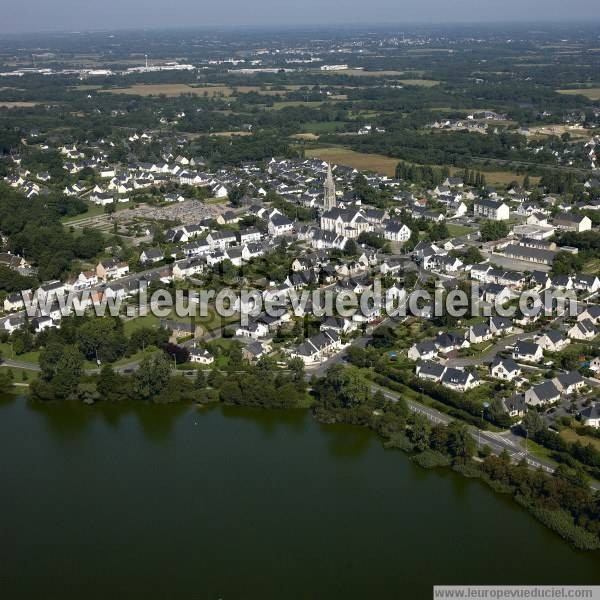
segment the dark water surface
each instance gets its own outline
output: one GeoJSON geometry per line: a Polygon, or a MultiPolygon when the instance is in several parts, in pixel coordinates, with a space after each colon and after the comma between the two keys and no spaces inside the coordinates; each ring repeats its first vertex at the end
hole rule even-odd
{"type": "Polygon", "coordinates": [[[600,583],[600,554],[576,552],[509,500],[497,495],[477,481],[470,481],[448,471],[425,471],[412,464],[402,453],[384,451],[376,437],[357,427],[319,425],[305,411],[277,412],[223,408],[203,409],[187,406],[130,406],[32,405],[21,399],[0,402],[0,598],[150,598],[264,599],[279,598],[430,598],[433,583],[600,583]]]}

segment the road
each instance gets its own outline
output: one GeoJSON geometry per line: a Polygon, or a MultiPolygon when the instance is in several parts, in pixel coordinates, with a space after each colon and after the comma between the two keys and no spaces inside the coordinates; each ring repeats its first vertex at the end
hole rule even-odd
{"type": "MultiPolygon", "coordinates": [[[[522,444],[523,440],[509,431],[497,433],[478,429],[472,426],[467,425],[468,430],[478,447],[482,448],[487,445],[493,453],[499,455],[505,450],[514,462],[518,462],[525,458],[530,468],[534,470],[542,468],[547,473],[554,473],[554,465],[548,461],[527,454],[522,444]]],[[[448,424],[455,419],[435,409],[411,400],[406,400],[407,404],[410,411],[421,414],[434,424],[448,424]]],[[[388,400],[398,401],[399,395],[379,386],[373,385],[372,391],[380,390],[388,400]]],[[[600,491],[600,485],[593,483],[589,486],[595,491],[600,491]]]]}
{"type": "Polygon", "coordinates": [[[503,337],[496,342],[482,353],[479,353],[475,356],[455,358],[451,358],[446,361],[445,366],[450,367],[461,367],[482,365],[484,363],[491,362],[498,352],[503,351],[507,345],[511,345],[520,340],[530,339],[539,334],[540,330],[534,330],[536,331],[524,332],[503,337]]]}

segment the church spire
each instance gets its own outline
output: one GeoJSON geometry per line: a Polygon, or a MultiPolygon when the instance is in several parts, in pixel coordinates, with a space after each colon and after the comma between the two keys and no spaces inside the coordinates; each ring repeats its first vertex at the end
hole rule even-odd
{"type": "Polygon", "coordinates": [[[335,183],[333,177],[331,166],[332,165],[328,164],[327,173],[324,185],[324,209],[327,211],[336,207],[336,196],[335,183]]]}

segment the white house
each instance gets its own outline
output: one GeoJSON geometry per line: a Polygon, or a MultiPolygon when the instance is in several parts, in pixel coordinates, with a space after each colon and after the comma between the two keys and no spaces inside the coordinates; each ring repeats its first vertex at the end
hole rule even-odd
{"type": "Polygon", "coordinates": [[[394,221],[388,221],[385,228],[384,233],[384,238],[391,241],[398,242],[405,242],[409,240],[411,236],[411,230],[404,224],[394,221]]]}
{"type": "Polygon", "coordinates": [[[214,363],[214,356],[204,348],[199,348],[195,347],[190,350],[190,362],[200,364],[208,365],[214,363]]]}
{"type": "Polygon", "coordinates": [[[506,381],[512,381],[521,375],[521,369],[511,358],[504,359],[496,357],[490,365],[490,373],[492,377],[506,381]]]}
{"type": "Polygon", "coordinates": [[[557,389],[563,394],[570,395],[575,393],[585,387],[585,381],[579,373],[575,371],[564,373],[560,373],[552,380],[557,389]]]}
{"type": "Polygon", "coordinates": [[[543,350],[537,343],[521,340],[515,343],[512,355],[514,360],[529,362],[539,362],[543,357],[543,350]]]}
{"type": "Polygon", "coordinates": [[[544,351],[551,352],[558,352],[562,350],[570,343],[570,339],[566,338],[559,330],[551,329],[545,333],[536,337],[535,341],[544,351]]]}
{"type": "Polygon", "coordinates": [[[501,201],[489,199],[482,199],[474,203],[474,216],[496,221],[507,220],[510,218],[510,210],[508,205],[501,201]]]}
{"type": "Polygon", "coordinates": [[[284,215],[277,214],[270,218],[268,224],[268,231],[270,235],[275,236],[279,236],[287,234],[292,232],[293,228],[293,222],[288,218],[284,215]]]}
{"type": "Polygon", "coordinates": [[[590,340],[597,336],[597,331],[593,323],[590,319],[585,319],[574,324],[568,331],[567,334],[569,338],[577,340],[590,340]]]}
{"type": "Polygon", "coordinates": [[[431,360],[436,356],[438,351],[436,346],[433,341],[422,341],[414,344],[408,351],[408,358],[413,361],[422,360],[426,361],[431,360]]]}
{"type": "Polygon", "coordinates": [[[584,425],[589,427],[600,428],[600,404],[596,403],[584,409],[581,413],[581,420],[584,425]]]}
{"type": "Polygon", "coordinates": [[[318,363],[341,350],[341,341],[337,333],[331,330],[327,330],[319,333],[309,338],[291,353],[292,358],[300,358],[307,365],[318,363]]]}

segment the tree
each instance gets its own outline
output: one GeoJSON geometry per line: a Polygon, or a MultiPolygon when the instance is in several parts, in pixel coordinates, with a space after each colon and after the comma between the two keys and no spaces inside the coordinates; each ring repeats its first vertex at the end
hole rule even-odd
{"type": "Polygon", "coordinates": [[[411,428],[409,434],[409,438],[417,451],[424,451],[429,447],[431,431],[431,426],[428,420],[425,416],[418,414],[413,415],[411,428]]]}
{"type": "Polygon", "coordinates": [[[243,394],[239,382],[235,379],[225,380],[220,390],[219,395],[221,401],[226,403],[237,404],[241,404],[243,399],[243,394]]]}
{"type": "Polygon", "coordinates": [[[14,386],[14,377],[11,369],[7,369],[9,370],[4,369],[0,371],[0,394],[5,394],[12,390],[14,386]]]}
{"type": "Polygon", "coordinates": [[[467,250],[463,255],[464,262],[467,264],[474,264],[482,262],[484,260],[482,255],[480,251],[474,246],[470,246],[467,250]]]}
{"type": "Polygon", "coordinates": [[[206,388],[207,380],[206,382],[206,377],[203,370],[199,369],[198,368],[194,382],[194,388],[198,390],[201,390],[206,388]]]}
{"type": "Polygon", "coordinates": [[[355,241],[351,239],[349,239],[345,245],[344,248],[344,254],[347,256],[356,256],[358,252],[358,247],[355,241]]]}
{"type": "Polygon", "coordinates": [[[530,437],[534,437],[537,433],[545,429],[545,424],[540,415],[534,410],[528,410],[523,419],[522,424],[523,429],[527,432],[530,437]]]}
{"type": "Polygon", "coordinates": [[[448,443],[447,445],[449,454],[454,457],[461,460],[466,460],[471,458],[475,451],[475,443],[467,428],[463,425],[453,421],[448,427],[448,443]]]}
{"type": "Polygon", "coordinates": [[[135,374],[133,379],[133,391],[135,396],[143,400],[152,400],[165,390],[170,380],[171,374],[171,362],[163,353],[159,353],[143,360],[135,374]]]}
{"type": "Polygon", "coordinates": [[[111,365],[104,365],[100,372],[97,383],[97,390],[101,398],[111,401],[120,399],[125,397],[125,377],[124,377],[116,372],[111,365]]]}
{"type": "Polygon", "coordinates": [[[294,383],[304,382],[305,372],[305,365],[301,358],[296,357],[289,360],[287,365],[294,383]]]}
{"type": "Polygon", "coordinates": [[[46,347],[40,354],[40,376],[42,380],[48,384],[47,391],[53,396],[59,399],[66,399],[73,396],[75,393],[83,371],[84,358],[76,346],[57,342],[53,342],[46,347]]]}
{"type": "Polygon", "coordinates": [[[481,227],[481,238],[483,242],[497,240],[503,238],[507,236],[509,232],[509,227],[505,222],[501,221],[485,221],[481,227]]]}

